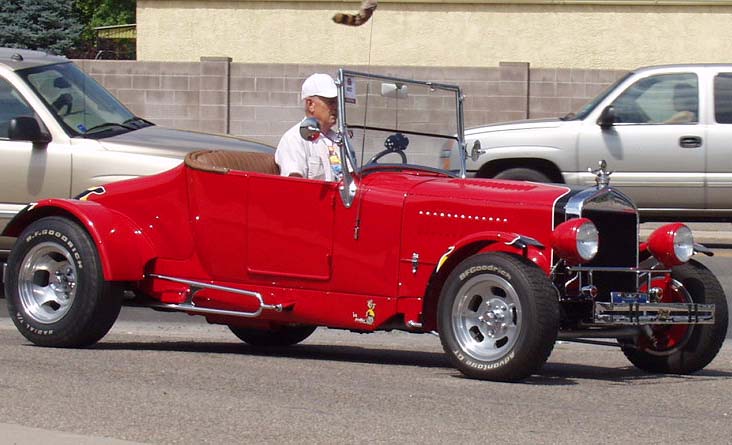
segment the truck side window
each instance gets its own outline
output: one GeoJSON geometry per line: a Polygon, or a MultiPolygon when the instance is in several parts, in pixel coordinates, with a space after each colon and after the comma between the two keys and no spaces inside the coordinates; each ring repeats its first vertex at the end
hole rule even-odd
{"type": "Polygon", "coordinates": [[[4,79],[0,78],[0,139],[7,139],[9,123],[11,119],[21,116],[33,116],[34,112],[14,87],[4,79]]]}
{"type": "Polygon", "coordinates": [[[714,80],[714,99],[715,119],[717,123],[728,124],[732,123],[732,73],[719,73],[714,80]]]}
{"type": "Polygon", "coordinates": [[[682,124],[695,123],[699,122],[698,81],[696,74],[687,73],[655,75],[639,80],[624,91],[613,103],[618,122],[640,124],[682,124]]]}

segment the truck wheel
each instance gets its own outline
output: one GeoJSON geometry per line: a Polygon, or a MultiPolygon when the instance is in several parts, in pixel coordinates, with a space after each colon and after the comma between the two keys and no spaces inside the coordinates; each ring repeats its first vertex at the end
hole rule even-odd
{"type": "Polygon", "coordinates": [[[657,325],[651,328],[652,336],[640,336],[632,342],[621,342],[623,352],[633,365],[642,370],[655,373],[688,374],[702,369],[714,359],[724,342],[728,323],[727,303],[723,289],[714,275],[700,263],[691,259],[690,263],[672,268],[672,291],[665,294],[662,298],[662,302],[690,302],[715,305],[715,325],[657,325]]]}
{"type": "Polygon", "coordinates": [[[22,232],[9,256],[6,276],[5,291],[9,313],[18,330],[34,344],[53,347],[83,347],[95,343],[107,333],[118,316],[121,306],[121,293],[112,291],[111,286],[104,281],[99,258],[95,245],[87,232],[76,223],[61,217],[46,217],[34,222],[22,232]]]}
{"type": "Polygon", "coordinates": [[[500,381],[519,381],[531,375],[546,362],[554,346],[559,326],[559,306],[555,291],[546,275],[536,266],[523,258],[503,253],[488,253],[469,257],[457,266],[449,275],[441,293],[438,305],[438,329],[443,347],[453,365],[469,378],[500,381]]]}
{"type": "Polygon", "coordinates": [[[493,178],[498,179],[502,179],[526,181],[545,183],[551,183],[552,181],[548,176],[541,172],[530,168],[510,168],[499,173],[493,178]]]}
{"type": "Polygon", "coordinates": [[[229,329],[240,339],[251,346],[262,347],[281,347],[290,346],[302,342],[312,334],[316,328],[315,326],[279,326],[269,329],[258,329],[246,328],[229,325],[229,329]]]}

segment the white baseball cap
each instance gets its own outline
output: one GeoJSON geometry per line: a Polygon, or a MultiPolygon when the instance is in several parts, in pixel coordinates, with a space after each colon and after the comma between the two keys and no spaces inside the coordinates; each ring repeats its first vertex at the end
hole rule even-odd
{"type": "Polygon", "coordinates": [[[313,96],[317,96],[329,98],[337,97],[337,89],[333,79],[329,74],[315,73],[310,76],[303,82],[301,92],[301,100],[313,96]]]}

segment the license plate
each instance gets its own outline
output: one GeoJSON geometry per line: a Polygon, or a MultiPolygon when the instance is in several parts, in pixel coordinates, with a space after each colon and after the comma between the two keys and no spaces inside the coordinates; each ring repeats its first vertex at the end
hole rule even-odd
{"type": "Polygon", "coordinates": [[[644,293],[630,292],[611,292],[611,297],[612,303],[616,304],[631,303],[648,303],[649,301],[648,294],[644,293]]]}

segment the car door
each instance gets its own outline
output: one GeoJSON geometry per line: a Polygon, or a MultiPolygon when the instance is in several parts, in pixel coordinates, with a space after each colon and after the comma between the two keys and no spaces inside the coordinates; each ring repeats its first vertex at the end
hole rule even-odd
{"type": "Polygon", "coordinates": [[[71,180],[70,176],[71,156],[68,145],[55,143],[40,145],[27,141],[13,141],[9,139],[8,130],[11,119],[21,116],[32,116],[41,121],[27,100],[7,79],[0,77],[0,227],[4,227],[8,220],[28,203],[44,198],[53,197],[69,197],[71,180]]]}
{"type": "Polygon", "coordinates": [[[252,175],[249,181],[249,195],[247,203],[247,259],[248,271],[252,276],[281,277],[308,280],[309,283],[329,280],[332,274],[334,215],[334,208],[338,192],[336,183],[314,180],[267,175],[252,175]]]}
{"type": "Polygon", "coordinates": [[[712,79],[713,111],[708,128],[707,194],[706,199],[707,208],[711,210],[732,210],[732,69],[715,73],[712,79]]]}
{"type": "MultiPolygon", "coordinates": [[[[700,103],[698,75],[692,73],[667,73],[648,76],[637,80],[620,93],[612,102],[616,118],[614,125],[602,129],[595,119],[586,119],[578,139],[578,158],[580,171],[597,167],[599,160],[606,159],[609,170],[613,171],[612,184],[629,194],[640,208],[704,208],[704,198],[706,133],[699,113],[704,111],[700,103]]],[[[584,175],[587,185],[595,179],[590,175],[584,175]]]]}

